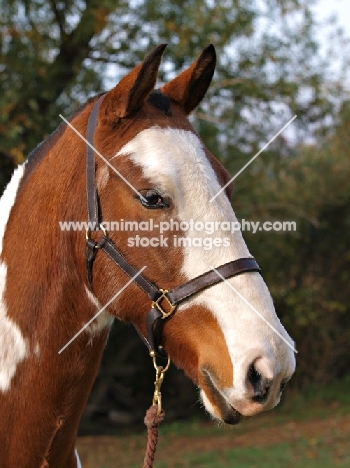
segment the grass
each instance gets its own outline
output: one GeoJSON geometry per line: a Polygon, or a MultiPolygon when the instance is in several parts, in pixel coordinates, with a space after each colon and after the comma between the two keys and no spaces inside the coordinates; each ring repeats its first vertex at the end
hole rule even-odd
{"type": "MultiPolygon", "coordinates": [[[[197,420],[188,422],[163,423],[160,429],[160,437],[156,455],[155,468],[199,467],[204,468],[226,468],[230,467],[247,468],[265,468],[294,467],[317,468],[350,467],[350,461],[350,377],[327,387],[311,387],[303,394],[286,395],[285,402],[279,408],[246,421],[235,427],[217,427],[210,421],[197,420]]],[[[109,468],[113,467],[126,468],[137,468],[142,466],[143,455],[146,442],[146,432],[139,434],[124,436],[92,437],[80,438],[78,445],[84,468],[109,468]]]]}
{"type": "MultiPolygon", "coordinates": [[[[225,468],[233,466],[241,468],[269,468],[273,467],[278,468],[296,467],[315,468],[330,468],[335,466],[350,467],[350,453],[334,454],[330,448],[324,445],[323,440],[315,440],[310,444],[301,439],[292,445],[287,443],[277,444],[268,449],[264,448],[256,448],[252,447],[244,449],[238,449],[226,450],[218,452],[214,450],[198,455],[195,454],[187,456],[182,460],[171,465],[173,467],[200,467],[225,468]]],[[[169,466],[166,462],[157,464],[157,468],[167,468],[169,466]]]]}

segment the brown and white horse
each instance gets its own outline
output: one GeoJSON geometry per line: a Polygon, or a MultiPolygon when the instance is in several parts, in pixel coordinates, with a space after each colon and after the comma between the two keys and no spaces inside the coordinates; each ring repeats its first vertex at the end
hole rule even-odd
{"type": "MultiPolygon", "coordinates": [[[[0,246],[0,467],[80,467],[75,448],[78,424],[96,375],[112,321],[115,317],[134,324],[143,334],[147,334],[145,322],[150,303],[145,293],[133,282],[61,354],[57,353],[130,279],[103,253],[95,256],[92,285],[88,282],[85,260],[85,232],[77,230],[64,231],[60,227],[60,221],[86,221],[85,141],[66,124],[62,125],[36,149],[25,164],[17,169],[1,199],[0,246]]],[[[205,147],[186,117],[203,99],[215,69],[215,50],[209,45],[190,67],[155,93],[154,88],[164,46],[159,46],[104,96],[99,108],[93,146],[105,159],[96,156],[96,184],[103,221],[130,220],[139,223],[153,221],[153,232],[137,232],[148,239],[161,238],[160,227],[164,222],[180,223],[203,222],[215,227],[215,239],[209,249],[204,242],[207,232],[199,229],[179,230],[147,248],[130,241],[130,232],[123,230],[108,232],[109,236],[131,265],[139,270],[146,266],[144,273],[150,281],[169,290],[221,264],[250,255],[240,232],[229,233],[224,229],[225,223],[236,221],[227,190],[210,201],[229,180],[229,175],[205,147]],[[130,184],[125,183],[112,167],[116,169],[130,184]],[[141,199],[132,187],[145,196],[141,199]],[[181,234],[183,242],[174,242],[181,234]]],[[[268,289],[259,273],[249,272],[223,281],[194,295],[179,306],[177,313],[164,323],[162,344],[171,358],[199,387],[204,406],[213,417],[229,423],[237,422],[241,415],[249,416],[274,407],[279,401],[281,390],[295,370],[293,343],[277,317],[268,289]]],[[[98,98],[93,98],[70,118],[70,124],[85,137],[89,115],[98,98]]],[[[90,236],[97,239],[99,234],[94,231],[90,236]]]]}

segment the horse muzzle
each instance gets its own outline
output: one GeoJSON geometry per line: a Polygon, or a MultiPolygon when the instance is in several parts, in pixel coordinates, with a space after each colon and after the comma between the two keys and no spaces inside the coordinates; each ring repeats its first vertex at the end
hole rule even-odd
{"type": "Polygon", "coordinates": [[[199,380],[201,390],[201,396],[205,407],[213,417],[218,419],[228,424],[237,424],[243,416],[253,416],[276,405],[278,401],[275,402],[270,393],[271,380],[262,378],[258,379],[250,367],[246,382],[246,391],[242,394],[241,398],[235,398],[232,394],[232,389],[220,389],[220,385],[216,377],[214,372],[206,368],[201,368],[199,380]]]}

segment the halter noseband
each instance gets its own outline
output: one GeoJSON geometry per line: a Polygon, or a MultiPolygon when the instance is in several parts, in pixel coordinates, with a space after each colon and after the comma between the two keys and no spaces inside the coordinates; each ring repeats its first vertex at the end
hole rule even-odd
{"type": "MultiPolygon", "coordinates": [[[[134,266],[130,265],[101,226],[98,201],[98,195],[95,180],[95,158],[92,146],[87,145],[86,158],[86,177],[87,189],[88,225],[96,230],[102,230],[103,234],[97,243],[90,236],[90,230],[87,230],[86,243],[86,265],[88,280],[92,288],[92,265],[98,250],[104,251],[112,261],[124,271],[148,296],[152,302],[151,309],[146,318],[147,337],[143,336],[135,325],[135,327],[148,349],[161,356],[166,356],[166,352],[160,344],[163,325],[165,320],[175,313],[178,305],[183,301],[197,293],[228,278],[247,272],[260,272],[259,266],[253,257],[237,259],[217,267],[215,271],[211,270],[169,291],[159,287],[145,278],[134,266]]],[[[95,104],[88,120],[86,138],[89,144],[93,146],[94,134],[100,105],[104,96],[101,96],[95,104]]]]}

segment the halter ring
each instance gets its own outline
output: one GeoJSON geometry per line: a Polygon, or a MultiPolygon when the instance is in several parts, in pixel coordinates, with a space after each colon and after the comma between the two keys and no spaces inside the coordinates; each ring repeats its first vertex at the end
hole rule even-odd
{"type": "MultiPolygon", "coordinates": [[[[97,231],[97,230],[101,230],[102,231],[104,236],[107,237],[107,232],[103,225],[101,223],[98,225],[98,229],[94,229],[97,231]]],[[[89,240],[91,237],[91,232],[92,232],[91,228],[87,228],[85,234],[86,240],[89,240]]]]}

